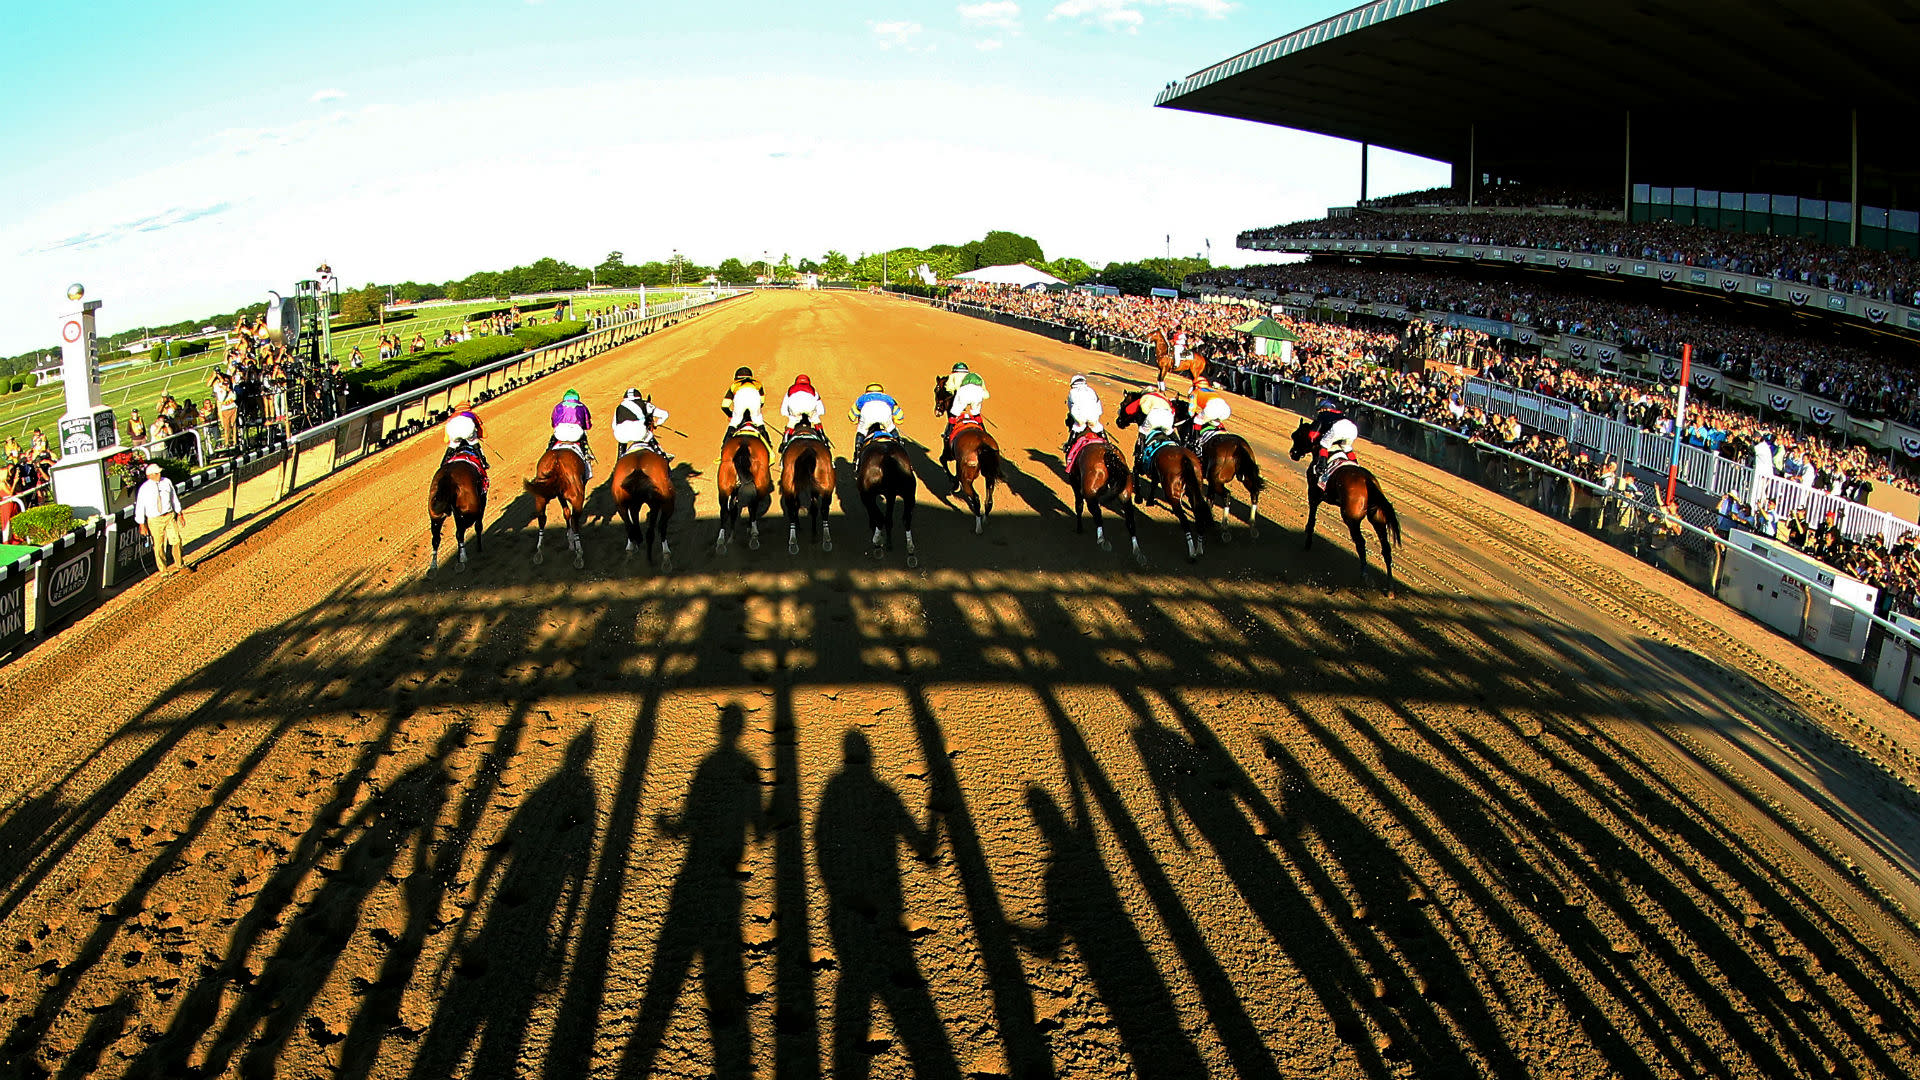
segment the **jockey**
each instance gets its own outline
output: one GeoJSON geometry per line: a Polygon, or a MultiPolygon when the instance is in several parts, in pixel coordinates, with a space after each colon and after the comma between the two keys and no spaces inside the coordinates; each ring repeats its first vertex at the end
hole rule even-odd
{"type": "Polygon", "coordinates": [[[815,430],[824,438],[824,405],[807,375],[801,374],[796,377],[781,404],[780,410],[786,422],[785,440],[790,441],[794,428],[802,418],[807,419],[815,430]]]}
{"type": "Polygon", "coordinates": [[[622,455],[633,450],[644,448],[654,451],[671,463],[672,457],[658,443],[654,426],[668,418],[667,412],[652,405],[649,397],[643,396],[637,388],[629,388],[616,408],[612,429],[617,441],[617,452],[622,455]]]}
{"type": "Polygon", "coordinates": [[[1098,434],[1105,434],[1102,423],[1103,405],[1084,375],[1075,375],[1071,381],[1066,401],[1067,411],[1066,425],[1068,434],[1066,447],[1070,449],[1073,442],[1082,434],[1090,430],[1098,434]]]}
{"type": "Polygon", "coordinates": [[[1312,438],[1316,444],[1315,464],[1324,469],[1330,457],[1335,453],[1352,454],[1359,431],[1353,421],[1347,418],[1338,402],[1331,398],[1323,398],[1318,402],[1316,415],[1309,430],[1312,438]]]}
{"type": "MultiPolygon", "coordinates": [[[[945,446],[950,449],[953,433],[956,427],[965,420],[978,421],[982,419],[982,405],[990,396],[980,376],[968,370],[964,363],[956,363],[947,381],[948,390],[952,397],[945,434],[945,446]]],[[[943,460],[949,455],[943,452],[943,460]]]]}
{"type": "Polygon", "coordinates": [[[443,462],[457,453],[464,452],[471,453],[479,462],[483,473],[488,471],[489,466],[481,445],[483,435],[482,426],[479,418],[469,405],[464,404],[447,422],[445,429],[448,446],[443,462]]]}
{"type": "Polygon", "coordinates": [[[1169,435],[1173,433],[1176,422],[1173,401],[1164,393],[1156,389],[1147,389],[1137,401],[1136,405],[1141,415],[1140,424],[1143,436],[1150,432],[1158,432],[1169,435]]]}
{"type": "Polygon", "coordinates": [[[579,449],[587,466],[587,473],[590,478],[594,459],[586,434],[591,429],[592,421],[590,411],[576,390],[568,389],[554,409],[551,416],[553,432],[549,445],[549,450],[563,443],[573,444],[579,449]]]}
{"type": "Polygon", "coordinates": [[[771,442],[762,413],[764,397],[764,390],[749,366],[742,366],[736,370],[733,380],[721,403],[722,410],[729,415],[729,434],[747,423],[752,423],[759,432],[762,439],[771,451],[771,442]]]}
{"type": "Polygon", "coordinates": [[[877,430],[897,435],[897,424],[905,415],[895,399],[887,394],[881,383],[870,383],[863,394],[855,401],[848,415],[855,425],[854,457],[857,461],[866,437],[877,430]]]}
{"type": "Polygon", "coordinates": [[[1223,424],[1231,417],[1231,407],[1227,396],[1212,385],[1210,381],[1203,377],[1196,380],[1191,397],[1191,416],[1198,429],[1203,430],[1223,424]]]}

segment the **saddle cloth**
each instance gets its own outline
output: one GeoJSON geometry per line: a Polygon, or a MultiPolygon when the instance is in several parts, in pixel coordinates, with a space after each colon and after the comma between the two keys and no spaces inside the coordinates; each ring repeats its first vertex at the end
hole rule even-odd
{"type": "Polygon", "coordinates": [[[483,492],[487,490],[490,484],[490,480],[486,463],[474,451],[461,447],[454,447],[449,450],[443,459],[443,465],[458,461],[463,461],[473,466],[481,475],[483,492]]]}
{"type": "Polygon", "coordinates": [[[1357,455],[1350,451],[1336,451],[1322,461],[1315,481],[1318,489],[1324,493],[1332,475],[1341,468],[1358,464],[1357,455]]]}
{"type": "Polygon", "coordinates": [[[1177,444],[1177,438],[1169,433],[1157,430],[1143,431],[1136,445],[1135,463],[1146,463],[1163,447],[1177,444]]]}
{"type": "Polygon", "coordinates": [[[1105,445],[1107,441],[1103,435],[1089,430],[1079,435],[1068,448],[1066,462],[1066,470],[1070,473],[1074,470],[1078,457],[1087,447],[1098,444],[1105,445]]]}
{"type": "Polygon", "coordinates": [[[1203,454],[1208,443],[1216,437],[1227,432],[1223,425],[1211,424],[1197,429],[1193,437],[1192,448],[1197,454],[1203,454]]]}
{"type": "Polygon", "coordinates": [[[985,427],[982,419],[978,417],[968,416],[950,420],[947,435],[950,440],[961,431],[968,428],[974,428],[984,431],[985,427]]]}

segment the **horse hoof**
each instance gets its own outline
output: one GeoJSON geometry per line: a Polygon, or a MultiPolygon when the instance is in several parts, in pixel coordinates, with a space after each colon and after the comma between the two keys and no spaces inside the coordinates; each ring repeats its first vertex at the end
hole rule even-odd
{"type": "Polygon", "coordinates": [[[455,573],[465,573],[468,568],[465,560],[461,560],[454,564],[455,573]]]}
{"type": "Polygon", "coordinates": [[[1258,540],[1260,533],[1257,527],[1250,526],[1248,531],[1249,539],[1252,540],[1258,540]]]}
{"type": "Polygon", "coordinates": [[[833,542],[829,539],[823,539],[821,543],[822,550],[825,552],[831,552],[833,549],[833,542]]]}
{"type": "Polygon", "coordinates": [[[799,544],[790,542],[787,547],[788,553],[791,557],[799,553],[799,544]]]}
{"type": "Polygon", "coordinates": [[[917,555],[908,554],[906,563],[909,568],[916,568],[920,565],[920,561],[917,555]]]}
{"type": "Polygon", "coordinates": [[[1148,560],[1143,550],[1137,550],[1133,552],[1136,563],[1140,566],[1145,568],[1148,564],[1148,560]]]}
{"type": "Polygon", "coordinates": [[[542,565],[544,561],[544,553],[537,550],[532,562],[536,565],[542,565]]]}
{"type": "Polygon", "coordinates": [[[761,545],[757,536],[749,537],[748,545],[751,550],[759,550],[761,545]]]}
{"type": "Polygon", "coordinates": [[[1113,547],[1110,541],[1104,538],[1097,541],[1099,549],[1105,552],[1111,552],[1113,547]]]}
{"type": "Polygon", "coordinates": [[[573,564],[576,569],[584,569],[584,559],[582,555],[576,553],[573,558],[573,564]]]}
{"type": "Polygon", "coordinates": [[[1219,533],[1219,539],[1222,544],[1231,543],[1231,533],[1227,528],[1223,527],[1219,533]]]}
{"type": "Polygon", "coordinates": [[[660,559],[659,565],[661,573],[670,573],[673,569],[673,561],[671,555],[667,554],[663,554],[660,559]]]}
{"type": "Polygon", "coordinates": [[[976,516],[974,524],[974,531],[976,535],[982,534],[984,530],[984,518],[976,516]]]}

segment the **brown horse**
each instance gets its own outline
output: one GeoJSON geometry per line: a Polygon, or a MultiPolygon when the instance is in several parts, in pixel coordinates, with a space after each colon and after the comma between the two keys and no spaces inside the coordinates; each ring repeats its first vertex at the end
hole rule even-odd
{"type": "Polygon", "coordinates": [[[1257,539],[1259,535],[1258,501],[1265,487],[1255,456],[1246,440],[1235,432],[1219,431],[1205,440],[1197,451],[1201,464],[1201,474],[1205,482],[1207,499],[1221,509],[1222,517],[1219,537],[1224,543],[1229,537],[1228,526],[1231,521],[1231,496],[1228,485],[1237,479],[1246,490],[1249,504],[1248,525],[1250,539],[1257,539]]]}
{"type": "Polygon", "coordinates": [[[782,452],[781,499],[784,516],[789,527],[788,551],[791,556],[799,553],[798,522],[803,504],[809,517],[811,531],[817,538],[823,551],[831,552],[832,542],[827,518],[835,488],[835,477],[832,451],[824,436],[804,417],[795,425],[782,452]]]}
{"type": "Polygon", "coordinates": [[[1164,392],[1167,388],[1167,377],[1176,372],[1186,373],[1195,382],[1205,373],[1206,361],[1190,348],[1186,357],[1176,356],[1175,332],[1171,330],[1161,330],[1154,335],[1153,341],[1155,361],[1158,372],[1158,388],[1164,392]]]}
{"type": "MultiPolygon", "coordinates": [[[[1311,548],[1317,509],[1322,501],[1332,503],[1340,509],[1362,563],[1362,581],[1367,581],[1366,543],[1360,527],[1362,521],[1371,522],[1379,539],[1386,569],[1388,597],[1394,594],[1393,549],[1388,537],[1390,530],[1394,544],[1401,542],[1401,530],[1395,512],[1370,471],[1356,464],[1341,466],[1329,477],[1324,495],[1309,471],[1307,485],[1308,515],[1304,548],[1311,548]]],[[[1290,456],[1296,461],[1315,452],[1309,434],[1311,423],[1304,420],[1294,434],[1290,456]]]]}
{"type": "Polygon", "coordinates": [[[544,561],[543,547],[548,503],[556,498],[560,500],[568,545],[576,568],[584,567],[584,558],[578,526],[585,502],[585,462],[581,454],[564,446],[556,446],[545,451],[538,461],[535,476],[523,480],[523,489],[534,498],[533,522],[539,526],[533,562],[537,565],[544,561]]]}
{"type": "Polygon", "coordinates": [[[626,527],[628,540],[625,557],[630,560],[636,549],[644,552],[650,564],[654,562],[653,543],[657,536],[660,550],[659,568],[670,573],[673,567],[667,528],[674,513],[676,498],[667,462],[664,456],[650,449],[638,449],[624,455],[616,462],[609,481],[615,506],[626,527]],[[640,520],[642,508],[648,512],[644,531],[640,520]]]}
{"type": "MultiPolygon", "coordinates": [[[[1204,497],[1199,458],[1170,436],[1153,450],[1148,460],[1136,463],[1142,466],[1142,475],[1136,479],[1131,498],[1134,503],[1145,501],[1163,503],[1171,509],[1182,527],[1189,562],[1204,553],[1204,535],[1213,525],[1212,505],[1204,497]]],[[[1116,413],[1116,420],[1122,428],[1141,422],[1139,402],[1143,392],[1135,391],[1124,396],[1116,413]]],[[[1148,438],[1144,430],[1141,439],[1148,438]]]]}
{"type": "Polygon", "coordinates": [[[1138,563],[1145,566],[1146,558],[1138,542],[1133,502],[1133,478],[1121,453],[1102,435],[1095,442],[1087,445],[1069,466],[1068,479],[1075,493],[1075,533],[1085,532],[1081,517],[1083,506],[1090,509],[1096,532],[1096,542],[1102,551],[1112,551],[1112,546],[1105,536],[1101,516],[1101,503],[1107,499],[1116,502],[1130,540],[1132,554],[1138,563]]]}
{"type": "Polygon", "coordinates": [[[893,522],[896,505],[901,510],[908,567],[917,567],[919,562],[912,532],[917,483],[904,443],[897,437],[883,433],[868,435],[864,442],[855,472],[857,488],[868,517],[876,558],[893,548],[893,522]]]}
{"type": "Polygon", "coordinates": [[[746,427],[732,433],[723,441],[716,480],[719,503],[720,527],[716,543],[716,553],[725,555],[732,536],[737,533],[740,514],[744,511],[749,517],[748,547],[753,550],[760,548],[759,521],[770,508],[773,485],[770,472],[770,460],[767,444],[756,428],[746,427]]]}
{"type": "Polygon", "coordinates": [[[437,554],[446,517],[452,516],[455,522],[457,551],[456,572],[465,572],[468,561],[464,539],[468,528],[474,528],[476,550],[483,550],[480,527],[484,513],[486,498],[483,477],[478,466],[463,458],[457,457],[442,464],[432,477],[429,489],[429,511],[432,546],[429,574],[437,570],[437,554]]]}
{"type": "MultiPolygon", "coordinates": [[[[986,518],[991,512],[995,490],[1000,480],[1001,453],[996,440],[981,423],[970,419],[951,429],[949,444],[943,448],[941,466],[953,482],[955,490],[974,514],[975,534],[983,533],[986,518]],[[975,486],[983,477],[985,494],[984,504],[975,486]],[[954,464],[950,472],[946,469],[950,460],[954,464]]],[[[953,395],[946,390],[946,377],[937,377],[934,386],[934,403],[936,416],[948,416],[953,395]]]]}

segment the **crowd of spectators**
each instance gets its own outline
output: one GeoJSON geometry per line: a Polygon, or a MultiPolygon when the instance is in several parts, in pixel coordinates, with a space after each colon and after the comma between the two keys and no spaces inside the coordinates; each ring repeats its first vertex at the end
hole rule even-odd
{"type": "MultiPolygon", "coordinates": [[[[1593,211],[1605,210],[1616,211],[1621,207],[1621,191],[1606,192],[1527,184],[1499,184],[1479,187],[1474,191],[1474,206],[1513,208],[1554,208],[1593,211]]],[[[1465,207],[1468,202],[1462,189],[1446,186],[1365,200],[1358,205],[1362,208],[1447,207],[1465,207]]]]}
{"type": "Polygon", "coordinates": [[[1486,214],[1370,214],[1310,220],[1241,233],[1241,241],[1286,239],[1336,239],[1524,247],[1699,267],[1764,277],[1901,304],[1920,305],[1920,262],[1905,254],[1837,246],[1802,237],[1723,232],[1702,226],[1662,221],[1634,222],[1538,213],[1486,214]]]}
{"type": "Polygon", "coordinates": [[[1805,329],[1784,330],[1694,310],[1677,303],[1653,303],[1596,294],[1576,287],[1543,281],[1382,269],[1323,261],[1210,271],[1193,277],[1190,283],[1202,286],[1233,286],[1403,306],[1415,312],[1451,312],[1595,339],[1668,357],[1679,357],[1682,343],[1693,344],[1695,360],[1739,379],[1754,379],[1836,401],[1858,416],[1920,424],[1920,371],[1891,352],[1866,350],[1805,329]]]}

